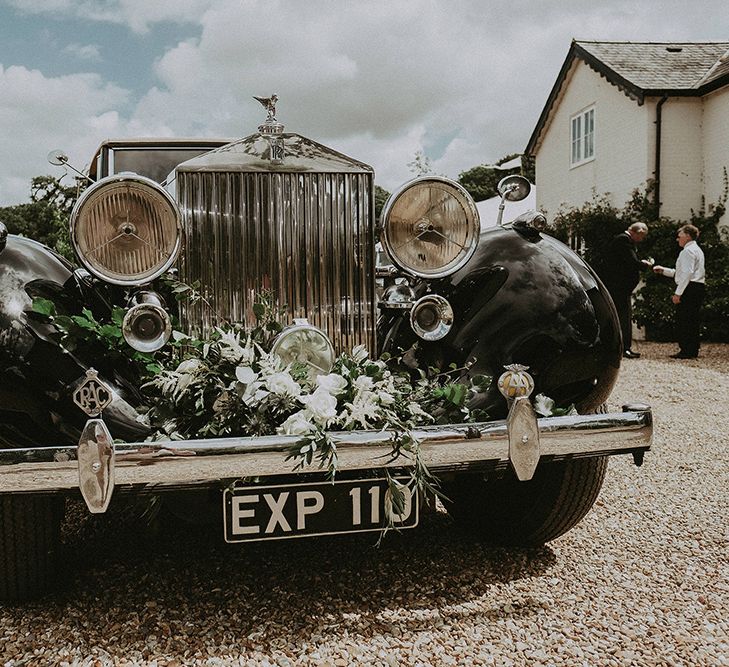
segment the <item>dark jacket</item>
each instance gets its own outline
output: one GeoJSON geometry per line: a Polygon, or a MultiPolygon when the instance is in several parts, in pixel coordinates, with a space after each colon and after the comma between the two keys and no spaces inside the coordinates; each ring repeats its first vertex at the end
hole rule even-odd
{"type": "Polygon", "coordinates": [[[635,244],[626,232],[622,232],[612,238],[606,248],[602,273],[603,280],[610,291],[632,292],[640,281],[640,272],[645,267],[637,256],[635,244]]]}

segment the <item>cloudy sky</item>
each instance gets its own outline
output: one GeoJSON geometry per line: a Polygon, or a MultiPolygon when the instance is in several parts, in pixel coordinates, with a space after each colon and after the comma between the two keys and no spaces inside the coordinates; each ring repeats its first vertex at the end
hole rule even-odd
{"type": "Polygon", "coordinates": [[[385,0],[0,0],[0,206],[27,201],[32,176],[59,172],[45,161],[49,150],[62,147],[77,166],[84,168],[102,138],[134,136],[206,136],[238,138],[253,133],[265,114],[252,95],[278,94],[277,115],[289,131],[298,132],[375,166],[378,184],[391,190],[412,176],[407,165],[419,150],[430,158],[436,172],[454,178],[463,170],[523,150],[573,39],[656,41],[705,41],[729,39],[729,13],[724,0],[703,2],[636,0],[541,0],[385,0]]]}

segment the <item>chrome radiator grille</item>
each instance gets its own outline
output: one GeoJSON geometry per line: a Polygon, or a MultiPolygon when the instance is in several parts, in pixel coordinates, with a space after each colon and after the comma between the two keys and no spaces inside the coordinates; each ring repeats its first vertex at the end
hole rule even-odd
{"type": "Polygon", "coordinates": [[[255,324],[253,305],[261,290],[271,290],[278,306],[284,309],[290,319],[305,318],[328,333],[337,352],[350,350],[356,344],[363,344],[375,354],[375,307],[373,183],[371,173],[221,172],[178,172],[177,195],[183,217],[186,241],[180,266],[180,279],[189,285],[199,281],[200,290],[215,310],[201,302],[180,304],[182,325],[190,333],[207,332],[224,318],[251,326],[255,324]]]}

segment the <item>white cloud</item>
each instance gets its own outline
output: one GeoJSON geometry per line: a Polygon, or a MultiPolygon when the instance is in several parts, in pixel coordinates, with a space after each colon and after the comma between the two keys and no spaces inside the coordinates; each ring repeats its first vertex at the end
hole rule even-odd
{"type": "Polygon", "coordinates": [[[48,78],[38,71],[19,66],[4,67],[0,64],[0,125],[3,129],[3,154],[0,160],[0,205],[27,201],[32,176],[51,173],[60,175],[57,168],[47,164],[46,155],[52,149],[61,148],[68,152],[72,164],[83,166],[90,158],[101,137],[119,134],[122,123],[115,108],[127,102],[127,91],[106,83],[96,74],[81,74],[48,78]]]}
{"type": "Polygon", "coordinates": [[[10,67],[0,77],[0,112],[11,119],[3,128],[12,139],[10,158],[0,164],[0,204],[18,190],[7,165],[14,162],[13,178],[22,180],[47,170],[29,161],[26,143],[12,138],[15,131],[34,143],[34,152],[43,156],[49,148],[63,147],[88,161],[90,150],[106,135],[188,136],[192,135],[240,137],[255,131],[265,114],[251,95],[279,94],[278,117],[287,127],[375,166],[378,183],[391,190],[412,176],[407,165],[419,149],[431,157],[435,171],[456,178],[459,172],[524,149],[574,36],[580,39],[688,40],[727,39],[715,17],[723,15],[723,2],[710,0],[699,13],[688,3],[671,0],[662,3],[615,0],[595,4],[577,0],[550,2],[461,0],[457,3],[429,0],[346,2],[334,0],[48,0],[5,0],[18,9],[38,15],[77,17],[79,22],[104,21],[125,25],[140,33],[161,22],[199,24],[199,34],[167,49],[154,63],[140,63],[131,54],[128,67],[153,68],[157,84],[136,97],[88,74],[55,79],[18,68],[39,90],[25,94],[19,86],[13,99],[4,96],[10,67]],[[59,91],[59,81],[76,86],[73,94],[59,91]],[[131,103],[129,115],[117,115],[123,103],[131,103]]]}
{"type": "Polygon", "coordinates": [[[431,2],[427,1],[347,3],[322,0],[304,2],[220,0],[205,13],[199,38],[188,40],[167,51],[155,66],[160,84],[140,101],[133,118],[135,127],[164,124],[174,132],[242,136],[254,131],[263,115],[251,95],[279,94],[278,116],[288,128],[342,149],[348,145],[362,148],[355,156],[375,164],[379,183],[391,189],[410,176],[407,165],[416,150],[430,151],[436,171],[455,178],[460,171],[524,149],[574,35],[583,38],[645,39],[675,36],[677,22],[645,6],[622,0],[595,6],[576,0],[554,3],[431,2]]]}
{"type": "Polygon", "coordinates": [[[263,116],[252,96],[279,93],[279,117],[289,129],[331,144],[342,151],[344,146],[362,146],[356,157],[374,162],[378,170],[378,181],[390,188],[411,175],[406,165],[426,142],[438,144],[442,136],[455,135],[464,149],[450,154],[447,167],[460,170],[522,148],[529,134],[524,131],[501,134],[491,156],[484,133],[505,104],[505,94],[497,95],[488,81],[501,86],[508,44],[499,25],[483,25],[464,12],[454,13],[447,3],[418,2],[346,4],[327,2],[290,3],[273,0],[265,4],[229,0],[217,3],[205,16],[200,38],[178,44],[158,61],[155,68],[161,84],[142,99],[133,117],[134,126],[165,124],[180,135],[194,133],[203,124],[210,134],[242,136],[254,131],[263,116]]]}

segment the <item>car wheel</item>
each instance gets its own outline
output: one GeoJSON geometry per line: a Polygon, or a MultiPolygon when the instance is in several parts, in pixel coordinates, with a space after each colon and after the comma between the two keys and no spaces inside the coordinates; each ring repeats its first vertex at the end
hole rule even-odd
{"type": "Polygon", "coordinates": [[[607,468],[607,456],[554,462],[540,462],[532,479],[525,482],[519,481],[511,469],[498,479],[476,474],[460,474],[451,482],[442,484],[442,489],[448,500],[444,501],[447,510],[458,524],[488,543],[506,545],[534,546],[543,544],[560,536],[576,525],[587,513],[597,499],[607,468]]]}
{"type": "Polygon", "coordinates": [[[52,496],[22,495],[0,495],[0,602],[20,602],[38,597],[49,590],[54,580],[56,558],[60,539],[60,525],[62,514],[63,500],[52,496]]]}

